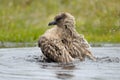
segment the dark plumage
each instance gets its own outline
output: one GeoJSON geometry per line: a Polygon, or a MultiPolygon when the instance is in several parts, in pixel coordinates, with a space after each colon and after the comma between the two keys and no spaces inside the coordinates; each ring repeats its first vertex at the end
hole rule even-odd
{"type": "Polygon", "coordinates": [[[38,42],[38,45],[41,49],[46,60],[50,61],[59,62],[67,62],[65,63],[71,62],[75,59],[77,59],[77,58],[81,60],[85,60],[84,59],[86,56],[91,59],[95,61],[95,57],[94,57],[89,49],[89,45],[85,39],[83,35],[78,34],[76,30],[75,29],[75,22],[74,18],[71,14],[67,13],[61,13],[56,16],[55,15],[54,21],[49,23],[48,25],[50,26],[52,25],[56,25],[56,26],[46,31],[45,34],[43,34],[40,38],[38,42]]]}

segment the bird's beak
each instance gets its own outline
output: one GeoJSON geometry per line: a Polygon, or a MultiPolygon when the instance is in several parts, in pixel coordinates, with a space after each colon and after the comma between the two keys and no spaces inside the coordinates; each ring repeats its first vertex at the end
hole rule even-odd
{"type": "Polygon", "coordinates": [[[51,21],[53,22],[49,22],[48,26],[55,25],[57,24],[56,21],[51,21]]]}

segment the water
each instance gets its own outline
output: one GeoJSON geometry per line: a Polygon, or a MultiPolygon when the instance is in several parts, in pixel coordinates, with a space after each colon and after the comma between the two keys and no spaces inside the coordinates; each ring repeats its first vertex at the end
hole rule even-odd
{"type": "Polygon", "coordinates": [[[88,59],[82,62],[77,61],[73,63],[69,64],[48,63],[45,63],[39,62],[39,56],[37,56],[41,54],[40,49],[36,47],[33,47],[29,48],[6,48],[0,49],[0,80],[120,80],[120,47],[94,47],[93,46],[92,51],[97,58],[97,60],[98,61],[94,62],[88,59]]]}

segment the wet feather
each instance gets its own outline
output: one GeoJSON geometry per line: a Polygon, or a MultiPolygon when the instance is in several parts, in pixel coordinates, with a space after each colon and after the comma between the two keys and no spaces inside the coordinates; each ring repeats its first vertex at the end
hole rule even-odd
{"type": "Polygon", "coordinates": [[[89,44],[88,43],[84,37],[84,36],[78,33],[75,29],[75,22],[74,18],[71,14],[67,13],[61,13],[56,16],[55,17],[54,21],[54,25],[56,25],[56,26],[46,31],[40,38],[38,42],[38,45],[41,49],[43,53],[43,55],[48,59],[46,60],[57,62],[64,62],[66,63],[74,61],[76,59],[84,60],[86,56],[91,59],[95,61],[95,57],[92,54],[89,48],[90,48],[89,44]]]}

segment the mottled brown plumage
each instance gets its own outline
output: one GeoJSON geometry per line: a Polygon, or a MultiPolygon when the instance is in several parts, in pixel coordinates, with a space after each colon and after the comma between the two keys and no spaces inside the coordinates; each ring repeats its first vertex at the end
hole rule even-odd
{"type": "Polygon", "coordinates": [[[84,60],[84,59],[86,56],[91,59],[95,61],[95,57],[94,57],[89,49],[90,46],[89,45],[85,39],[84,36],[79,34],[75,29],[75,22],[74,18],[71,14],[67,13],[61,13],[56,16],[55,15],[54,21],[49,23],[49,27],[51,25],[56,25],[56,26],[46,31],[45,34],[43,34],[40,38],[38,42],[38,44],[42,51],[44,56],[45,56],[45,59],[49,61],[60,62],[67,62],[65,63],[71,62],[75,59],[77,59],[84,60]]]}

